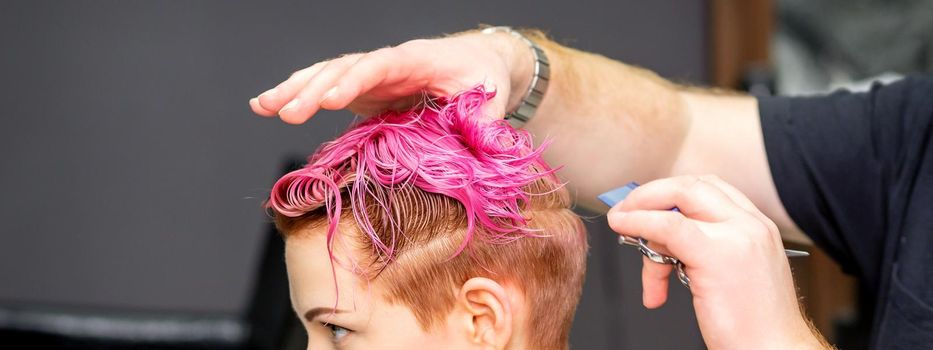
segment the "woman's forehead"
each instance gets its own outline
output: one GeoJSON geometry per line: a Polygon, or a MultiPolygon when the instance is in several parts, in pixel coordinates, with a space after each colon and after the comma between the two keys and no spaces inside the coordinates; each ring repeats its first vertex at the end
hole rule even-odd
{"type": "Polygon", "coordinates": [[[290,288],[293,303],[299,313],[303,313],[303,309],[308,309],[316,307],[334,307],[337,301],[337,308],[345,310],[358,310],[367,304],[365,295],[369,294],[358,276],[350,270],[353,260],[348,259],[346,255],[339,253],[344,249],[334,248],[334,259],[332,263],[327,247],[326,237],[322,233],[289,237],[286,241],[286,262],[290,288]]]}

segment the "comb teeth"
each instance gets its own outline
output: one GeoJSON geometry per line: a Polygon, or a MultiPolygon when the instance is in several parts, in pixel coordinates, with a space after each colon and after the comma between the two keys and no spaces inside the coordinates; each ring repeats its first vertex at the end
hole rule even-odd
{"type": "Polygon", "coordinates": [[[635,182],[630,182],[624,186],[609,191],[604,193],[596,197],[605,204],[610,207],[614,206],[625,199],[633,190],[639,186],[639,184],[635,182]]]}

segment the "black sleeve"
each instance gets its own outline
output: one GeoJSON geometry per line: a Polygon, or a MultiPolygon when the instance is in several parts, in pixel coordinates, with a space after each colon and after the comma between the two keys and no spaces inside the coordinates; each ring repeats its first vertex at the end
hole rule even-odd
{"type": "Polygon", "coordinates": [[[911,181],[924,158],[924,152],[929,144],[930,126],[933,107],[933,76],[916,76],[887,85],[875,84],[868,93],[837,92],[827,96],[809,97],[768,97],[758,99],[765,146],[771,170],[781,201],[795,223],[840,264],[845,271],[861,277],[871,284],[878,281],[885,247],[894,233],[890,224],[892,212],[898,203],[906,203],[910,193],[904,191],[904,181],[911,181]]]}

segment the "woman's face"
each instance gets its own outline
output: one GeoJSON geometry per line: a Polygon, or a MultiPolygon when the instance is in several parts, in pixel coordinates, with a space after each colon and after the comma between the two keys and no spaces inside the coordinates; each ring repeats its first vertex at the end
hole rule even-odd
{"type": "MultiPolygon", "coordinates": [[[[409,308],[403,305],[390,304],[383,299],[381,285],[377,283],[367,284],[350,271],[335,263],[332,267],[326,247],[326,240],[324,232],[313,232],[309,235],[297,235],[288,238],[286,244],[286,259],[292,304],[308,334],[308,349],[465,349],[477,345],[470,342],[467,330],[459,331],[456,322],[442,322],[428,332],[424,331],[409,308]],[[339,288],[335,288],[335,277],[339,288]]],[[[335,250],[336,257],[340,262],[347,260],[335,250]]]]}

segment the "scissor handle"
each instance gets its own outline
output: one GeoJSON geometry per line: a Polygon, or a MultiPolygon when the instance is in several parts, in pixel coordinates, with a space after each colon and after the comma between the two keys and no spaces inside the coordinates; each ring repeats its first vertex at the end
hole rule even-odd
{"type": "Polygon", "coordinates": [[[648,241],[643,238],[635,238],[623,235],[620,235],[617,242],[621,245],[627,245],[635,247],[646,257],[653,262],[661,264],[668,264],[676,266],[678,277],[678,279],[685,287],[690,288],[689,284],[690,280],[685,271],[685,265],[676,258],[659,253],[648,246],[648,241]]]}
{"type": "Polygon", "coordinates": [[[678,275],[678,279],[681,283],[684,286],[689,289],[690,289],[690,279],[687,275],[685,271],[685,266],[682,262],[678,261],[676,264],[676,267],[678,275]]]}
{"type": "MultiPolygon", "coordinates": [[[[621,245],[627,245],[635,247],[645,256],[650,260],[656,263],[665,264],[671,264],[677,266],[678,278],[683,285],[689,289],[690,280],[686,273],[684,264],[674,257],[664,255],[659,253],[648,247],[648,241],[642,238],[636,238],[620,235],[617,242],[621,245]]],[[[637,182],[632,182],[624,186],[599,195],[597,198],[610,207],[625,199],[633,190],[639,186],[637,182]]],[[[809,252],[795,250],[785,249],[785,254],[789,257],[800,257],[809,256],[809,252]]],[[[679,211],[676,207],[671,211],[679,211]]]]}

